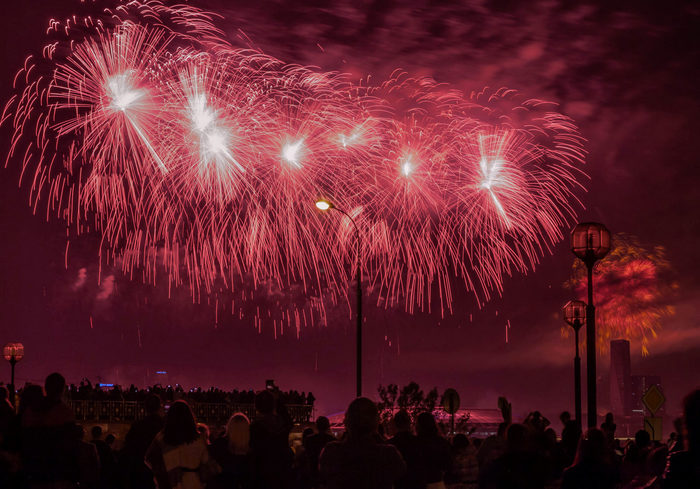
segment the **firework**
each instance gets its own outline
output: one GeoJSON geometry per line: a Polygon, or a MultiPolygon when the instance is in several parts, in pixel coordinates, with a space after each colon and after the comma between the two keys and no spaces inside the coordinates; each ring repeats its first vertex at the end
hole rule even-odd
{"type": "Polygon", "coordinates": [[[541,255],[562,238],[562,231],[575,216],[584,144],[573,122],[542,101],[521,99],[515,91],[483,91],[470,96],[434,81],[397,72],[381,85],[353,84],[346,75],[289,64],[259,52],[230,46],[212,22],[215,15],[188,7],[167,7],[156,1],[128,1],[98,14],[50,24],[50,41],[41,57],[30,58],[16,77],[17,94],[7,103],[2,120],[14,128],[9,159],[21,159],[23,179],[31,179],[30,205],[69,223],[72,236],[98,232],[102,241],[100,259],[131,274],[138,268],[149,283],[164,272],[170,286],[188,285],[193,298],[241,289],[241,301],[246,301],[245,288],[299,289],[320,300],[344,300],[354,254],[353,232],[348,219],[331,219],[317,212],[312,203],[324,196],[353,216],[362,231],[362,272],[383,307],[401,303],[406,310],[429,309],[436,290],[440,311],[451,310],[454,287],[461,282],[480,302],[501,291],[503,277],[535,267],[541,255]]]}
{"type": "MultiPolygon", "coordinates": [[[[642,355],[647,355],[649,346],[657,336],[664,320],[676,313],[670,302],[678,286],[672,279],[672,268],[666,257],[664,248],[660,246],[649,249],[642,246],[636,237],[621,233],[615,235],[613,239],[614,249],[594,268],[594,299],[596,307],[596,327],[598,348],[602,351],[607,351],[610,341],[616,339],[626,339],[640,342],[642,355]]],[[[584,265],[578,259],[574,264],[571,278],[565,285],[580,297],[585,297],[587,288],[587,273],[584,265]]]]}

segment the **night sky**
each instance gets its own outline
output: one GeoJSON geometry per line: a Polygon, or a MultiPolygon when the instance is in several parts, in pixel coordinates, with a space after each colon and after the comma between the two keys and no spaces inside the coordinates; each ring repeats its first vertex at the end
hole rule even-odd
{"type": "MultiPolygon", "coordinates": [[[[219,24],[234,45],[256,47],[285,61],[346,72],[355,78],[385,79],[397,68],[445,82],[468,92],[486,87],[513,87],[529,97],[555,101],[561,112],[575,119],[587,141],[586,173],[590,176],[578,218],[604,222],[612,232],[634,234],[646,247],[664,246],[678,288],[668,299],[676,313],[663,321],[658,338],[649,344],[650,355],[642,358],[639,343],[632,343],[632,373],[660,375],[668,400],[667,411],[677,413],[682,396],[700,384],[697,367],[700,356],[700,287],[697,242],[700,235],[700,192],[698,103],[700,7],[696,2],[611,2],[413,1],[243,1],[203,0],[190,3],[222,14],[219,24]]],[[[217,322],[212,304],[193,305],[185,289],[168,293],[117,274],[97,283],[96,235],[71,243],[67,270],[64,265],[65,225],[31,214],[27,184],[18,189],[19,161],[0,171],[2,238],[0,242],[0,342],[22,341],[27,357],[18,365],[18,382],[37,381],[56,369],[75,382],[84,376],[109,382],[144,384],[155,370],[168,370],[171,383],[259,389],[271,378],[282,388],[315,392],[320,414],[343,410],[354,393],[354,327],[347,306],[333,309],[327,327],[303,329],[299,340],[289,331],[275,340],[269,323],[258,333],[250,317],[241,320],[220,312],[217,322]]],[[[561,339],[559,309],[572,293],[564,288],[574,261],[566,240],[545,255],[535,271],[505,280],[503,293],[479,310],[469,293],[457,292],[452,316],[366,307],[365,392],[374,396],[377,384],[419,382],[423,388],[457,388],[466,407],[495,407],[499,394],[512,401],[516,418],[536,408],[550,415],[573,408],[572,339],[561,339]]],[[[0,94],[4,103],[11,93],[12,78],[27,54],[41,49],[47,20],[71,14],[71,1],[5,0],[2,6],[0,94]]],[[[608,407],[608,356],[599,359],[599,410],[608,407]]],[[[0,141],[3,156],[8,150],[8,130],[3,128],[0,141]]],[[[270,304],[290,299],[281,294],[259,300],[270,304]]]]}

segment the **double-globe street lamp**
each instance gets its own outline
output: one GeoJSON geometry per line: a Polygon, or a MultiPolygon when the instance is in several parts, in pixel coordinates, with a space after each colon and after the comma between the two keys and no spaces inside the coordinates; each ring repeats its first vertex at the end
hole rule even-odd
{"type": "Polygon", "coordinates": [[[593,299],[593,268],[596,262],[606,256],[611,247],[611,234],[603,224],[593,222],[577,223],[571,234],[571,249],[575,256],[582,260],[587,268],[587,275],[588,298],[586,309],[587,372],[587,393],[588,427],[593,428],[597,426],[596,359],[595,309],[593,299]]]}
{"type": "Polygon", "coordinates": [[[337,207],[331,202],[325,199],[321,199],[316,202],[316,207],[324,212],[333,209],[346,216],[350,221],[355,229],[357,249],[356,254],[356,396],[361,398],[362,394],[362,314],[361,257],[361,239],[359,229],[354,219],[345,211],[337,207]]]}
{"type": "Polygon", "coordinates": [[[4,345],[3,352],[4,359],[10,363],[11,367],[11,377],[9,393],[10,399],[13,406],[15,405],[15,365],[24,357],[24,348],[22,343],[12,342],[4,345]]]}
{"type": "Polygon", "coordinates": [[[582,422],[581,389],[581,372],[579,350],[579,331],[586,319],[586,303],[578,300],[573,300],[566,303],[563,309],[564,320],[573,328],[575,336],[574,378],[575,400],[575,417],[578,427],[581,428],[582,422]]]}

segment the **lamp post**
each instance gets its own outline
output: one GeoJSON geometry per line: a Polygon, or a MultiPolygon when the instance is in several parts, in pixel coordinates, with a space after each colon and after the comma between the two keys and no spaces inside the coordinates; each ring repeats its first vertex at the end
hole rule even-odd
{"type": "Polygon", "coordinates": [[[15,404],[15,365],[24,357],[24,348],[22,343],[11,342],[4,345],[3,350],[3,355],[5,360],[9,361],[11,368],[10,397],[13,407],[15,404]]]}
{"type": "Polygon", "coordinates": [[[611,247],[611,239],[610,232],[603,224],[591,222],[577,224],[571,234],[571,249],[575,256],[582,260],[587,268],[587,274],[588,300],[586,308],[587,373],[587,395],[588,417],[588,427],[593,429],[597,425],[596,372],[596,343],[595,320],[595,309],[593,299],[593,268],[596,262],[606,256],[611,247]]]}
{"type": "Polygon", "coordinates": [[[326,200],[321,199],[316,202],[316,207],[323,211],[334,209],[347,217],[350,221],[355,229],[357,249],[356,254],[356,397],[362,397],[362,302],[361,269],[361,241],[359,229],[355,221],[348,213],[343,210],[338,208],[332,203],[326,200]]]}
{"type": "Polygon", "coordinates": [[[586,319],[586,303],[578,300],[573,300],[566,303],[563,309],[564,320],[574,329],[575,337],[574,377],[575,395],[575,418],[578,426],[580,429],[582,424],[581,399],[581,378],[579,348],[579,331],[583,323],[586,319]]]}

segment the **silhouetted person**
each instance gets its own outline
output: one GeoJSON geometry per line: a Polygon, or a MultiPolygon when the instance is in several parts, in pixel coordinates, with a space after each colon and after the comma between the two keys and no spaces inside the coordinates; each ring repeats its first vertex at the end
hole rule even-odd
{"type": "Polygon", "coordinates": [[[162,432],[157,435],[146,453],[146,461],[152,470],[159,489],[202,489],[207,481],[215,476],[218,471],[216,463],[210,460],[206,440],[198,433],[194,416],[188,404],[184,401],[178,400],[171,405],[166,416],[165,425],[162,432]]]}
{"type": "Polygon", "coordinates": [[[79,425],[74,425],[74,434],[78,443],[78,475],[77,480],[81,489],[86,488],[91,489],[104,487],[101,482],[102,466],[96,444],[93,442],[84,442],[85,431],[83,427],[79,425]]]}
{"type": "Polygon", "coordinates": [[[638,430],[635,435],[635,440],[627,445],[621,466],[621,479],[623,483],[627,483],[643,472],[646,462],[647,457],[651,449],[651,438],[648,432],[644,430],[638,430]]]}
{"type": "Polygon", "coordinates": [[[601,425],[600,429],[602,430],[610,447],[614,446],[616,428],[616,424],[612,413],[608,412],[605,416],[604,421],[601,425]]]}
{"type": "Polygon", "coordinates": [[[20,448],[22,420],[26,418],[25,413],[29,410],[39,410],[44,399],[43,388],[39,385],[27,383],[21,391],[17,414],[12,420],[7,429],[6,436],[4,443],[4,448],[12,452],[18,452],[20,448]]]}
{"type": "Polygon", "coordinates": [[[534,411],[529,414],[523,423],[525,425],[531,428],[533,431],[543,433],[548,426],[550,425],[550,421],[545,417],[538,411],[534,411]]]}
{"type": "Polygon", "coordinates": [[[573,465],[581,436],[581,430],[578,424],[575,420],[569,420],[562,431],[562,434],[560,442],[560,452],[562,456],[561,464],[563,468],[573,465]]]}
{"type": "Polygon", "coordinates": [[[409,413],[404,410],[400,410],[393,416],[392,423],[395,430],[395,434],[388,442],[396,447],[401,454],[407,466],[407,470],[404,476],[397,480],[395,485],[396,489],[417,489],[423,487],[419,479],[419,465],[420,461],[419,444],[417,437],[411,432],[411,419],[409,413]]]}
{"type": "Polygon", "coordinates": [[[64,377],[56,372],[47,376],[44,389],[46,396],[39,401],[33,399],[22,414],[21,445],[21,457],[30,487],[70,485],[78,480],[78,462],[79,440],[76,436],[73,412],[61,399],[66,386],[64,377]]]}
{"type": "Polygon", "coordinates": [[[465,434],[460,433],[455,435],[452,441],[452,462],[449,474],[447,488],[452,487],[462,489],[476,489],[478,485],[479,466],[476,457],[476,449],[465,434]]]}
{"type": "Polygon", "coordinates": [[[672,453],[683,450],[685,450],[683,433],[684,429],[683,418],[676,418],[673,422],[675,432],[671,433],[670,439],[668,445],[669,449],[669,453],[672,453]]]}
{"type": "Polygon", "coordinates": [[[543,458],[533,445],[533,439],[526,426],[522,424],[511,424],[506,433],[506,451],[492,463],[480,469],[479,487],[485,489],[539,489],[544,487],[547,477],[547,473],[543,458]]]}
{"type": "Polygon", "coordinates": [[[250,461],[249,457],[250,423],[247,417],[241,413],[236,413],[228,421],[224,435],[214,441],[209,449],[212,456],[222,469],[221,473],[208,485],[208,489],[248,489],[251,484],[250,461]]]}
{"type": "Polygon", "coordinates": [[[23,424],[27,425],[60,426],[75,422],[75,418],[72,410],[63,400],[63,395],[66,388],[65,378],[60,373],[53,373],[46,377],[44,389],[45,396],[39,409],[30,409],[25,413],[26,419],[23,424]]]}
{"type": "Polygon", "coordinates": [[[316,468],[312,467],[307,451],[307,445],[309,437],[315,434],[314,428],[306,427],[302,432],[301,443],[293,448],[294,454],[293,468],[295,475],[295,487],[298,489],[306,489],[318,487],[318,483],[313,480],[314,477],[317,477],[318,469],[317,465],[318,461],[316,461],[316,468]],[[312,476],[312,468],[315,475],[317,476],[312,476]]]}
{"type": "Polygon", "coordinates": [[[443,438],[439,433],[433,414],[429,412],[424,412],[419,414],[416,420],[416,432],[418,444],[419,458],[419,480],[422,485],[429,485],[444,482],[444,476],[450,467],[451,459],[451,449],[448,441],[443,438]]]}
{"type": "Polygon", "coordinates": [[[684,413],[686,450],[678,451],[670,454],[663,477],[663,489],[687,489],[700,487],[700,388],[690,393],[684,400],[684,413]]]}
{"type": "Polygon", "coordinates": [[[91,434],[92,438],[90,441],[95,447],[99,457],[100,467],[100,487],[104,489],[107,488],[111,488],[116,486],[117,472],[115,456],[111,449],[102,438],[103,430],[98,424],[91,429],[91,434]]]}
{"type": "Polygon", "coordinates": [[[316,421],[316,425],[317,433],[308,436],[305,440],[304,445],[307,461],[309,465],[312,487],[318,487],[318,467],[320,455],[323,449],[329,442],[336,441],[335,437],[330,433],[330,421],[324,416],[319,416],[316,421]]]}
{"type": "Polygon", "coordinates": [[[506,431],[508,427],[507,423],[504,422],[499,424],[497,434],[488,436],[482,443],[477,452],[477,459],[479,463],[480,471],[482,471],[497,459],[505,451],[506,443],[505,439],[506,435],[506,431]]]}
{"type": "Polygon", "coordinates": [[[367,398],[358,398],[350,403],[345,415],[346,438],[342,441],[329,442],[320,456],[320,476],[327,489],[392,489],[394,482],[406,471],[406,466],[395,446],[378,442],[377,431],[379,416],[376,404],[367,398]]]}
{"type": "Polygon", "coordinates": [[[152,472],[144,461],[147,450],[158,433],[163,429],[164,421],[160,413],[161,409],[161,400],[156,394],[149,394],[145,400],[146,416],[141,420],[134,422],[126,435],[124,445],[120,455],[120,462],[122,485],[125,489],[153,489],[155,485],[152,472]]]}
{"type": "Polygon", "coordinates": [[[280,403],[270,391],[266,390],[257,394],[255,398],[256,417],[250,426],[250,450],[254,487],[262,489],[287,487],[291,479],[293,456],[289,443],[289,434],[293,424],[283,404],[280,403]]]}
{"type": "Polygon", "coordinates": [[[598,429],[592,428],[587,431],[585,438],[581,439],[574,464],[565,470],[563,474],[561,489],[613,489],[620,480],[612,461],[612,453],[603,432],[598,429]]]}
{"type": "Polygon", "coordinates": [[[562,427],[565,427],[570,420],[572,419],[571,416],[570,412],[566,411],[564,411],[560,414],[559,418],[562,424],[562,427]]]}
{"type": "Polygon", "coordinates": [[[105,442],[112,452],[114,449],[114,443],[116,440],[115,434],[110,433],[105,436],[105,442]]]}

